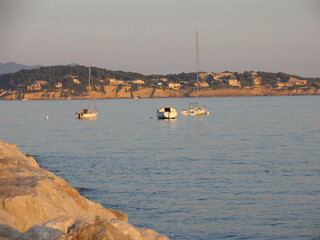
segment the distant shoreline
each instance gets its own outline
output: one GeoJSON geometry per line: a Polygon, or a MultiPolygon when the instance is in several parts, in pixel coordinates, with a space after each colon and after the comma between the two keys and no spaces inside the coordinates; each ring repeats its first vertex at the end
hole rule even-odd
{"type": "MultiPolygon", "coordinates": [[[[195,89],[189,88],[177,90],[172,89],[142,88],[142,87],[135,91],[131,91],[131,87],[124,87],[120,90],[115,86],[110,86],[105,89],[105,92],[92,91],[91,98],[100,99],[128,99],[151,98],[191,98],[196,97],[196,93],[195,89]]],[[[265,96],[285,96],[308,95],[320,95],[320,89],[312,88],[279,89],[276,89],[268,87],[247,87],[243,88],[230,88],[212,89],[204,88],[199,90],[199,97],[242,97],[265,96]]],[[[83,99],[88,99],[89,95],[75,95],[75,93],[70,90],[48,91],[47,90],[29,93],[12,92],[3,96],[0,100],[60,100],[83,99]]]]}

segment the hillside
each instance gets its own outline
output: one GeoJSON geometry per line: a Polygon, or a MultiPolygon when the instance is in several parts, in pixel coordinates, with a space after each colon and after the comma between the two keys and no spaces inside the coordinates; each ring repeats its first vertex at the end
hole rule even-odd
{"type": "MultiPolygon", "coordinates": [[[[59,66],[41,67],[36,69],[26,70],[22,70],[18,72],[5,74],[0,75],[0,99],[20,99],[27,96],[31,99],[87,98],[88,84],[88,67],[78,65],[72,66],[68,66],[59,66]]],[[[129,98],[134,97],[134,93],[143,91],[149,94],[139,94],[143,97],[157,97],[157,93],[163,97],[188,97],[196,89],[197,83],[197,77],[196,73],[185,73],[161,75],[145,75],[133,72],[115,71],[95,67],[91,67],[91,77],[93,84],[93,90],[99,98],[119,98],[129,98]]],[[[211,96],[209,93],[217,92],[228,89],[232,96],[236,94],[235,92],[245,92],[249,89],[258,88],[273,90],[284,91],[308,92],[308,94],[315,94],[320,87],[320,78],[305,78],[284,73],[256,72],[233,72],[211,73],[199,72],[199,85],[200,93],[206,93],[202,96],[211,96]]]]}

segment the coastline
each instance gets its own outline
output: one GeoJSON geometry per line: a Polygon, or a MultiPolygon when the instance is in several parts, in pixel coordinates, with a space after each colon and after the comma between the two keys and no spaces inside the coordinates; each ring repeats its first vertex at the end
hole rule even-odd
{"type": "Polygon", "coordinates": [[[128,218],[126,214],[116,210],[104,208],[99,204],[89,200],[79,194],[77,190],[72,187],[63,179],[46,170],[41,168],[33,157],[21,153],[16,145],[4,143],[0,139],[0,198],[2,203],[0,207],[0,239],[54,239],[65,240],[78,239],[110,239],[164,240],[168,240],[169,238],[152,230],[135,227],[128,222],[128,218]]]}
{"type": "MultiPolygon", "coordinates": [[[[105,86],[103,90],[99,89],[91,92],[91,98],[100,99],[112,99],[157,98],[175,98],[196,97],[196,93],[195,89],[191,88],[175,90],[176,89],[165,89],[142,87],[133,92],[130,86],[124,86],[120,89],[115,86],[105,86]]],[[[242,88],[232,88],[212,89],[204,88],[199,90],[199,97],[241,97],[264,96],[284,96],[307,95],[320,95],[320,89],[312,88],[281,89],[276,89],[268,87],[246,87],[242,88]]],[[[77,94],[70,90],[49,91],[45,90],[31,93],[25,93],[13,92],[2,97],[0,100],[20,100],[24,99],[31,100],[55,100],[86,99],[90,97],[85,94],[77,94]]]]}

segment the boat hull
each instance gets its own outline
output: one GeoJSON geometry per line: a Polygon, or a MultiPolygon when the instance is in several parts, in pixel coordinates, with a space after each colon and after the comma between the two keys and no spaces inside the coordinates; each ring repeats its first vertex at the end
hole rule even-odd
{"type": "Polygon", "coordinates": [[[177,112],[174,108],[168,107],[164,107],[162,108],[157,111],[157,115],[158,119],[175,119],[177,116],[177,112]]]}
{"type": "Polygon", "coordinates": [[[97,118],[97,113],[98,115],[97,111],[85,109],[81,111],[76,113],[76,115],[77,115],[79,119],[90,119],[97,118]]]}
{"type": "Polygon", "coordinates": [[[205,115],[209,115],[209,112],[205,109],[207,108],[202,107],[204,108],[194,108],[182,110],[181,113],[186,116],[196,116],[205,115]]]}

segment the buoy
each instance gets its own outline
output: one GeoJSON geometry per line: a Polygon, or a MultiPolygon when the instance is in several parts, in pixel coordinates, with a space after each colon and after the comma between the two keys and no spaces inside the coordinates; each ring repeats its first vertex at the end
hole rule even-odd
{"type": "Polygon", "coordinates": [[[44,118],[48,120],[49,118],[49,116],[47,116],[44,118]]]}

